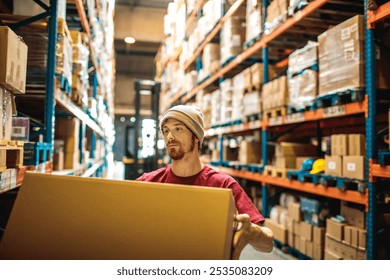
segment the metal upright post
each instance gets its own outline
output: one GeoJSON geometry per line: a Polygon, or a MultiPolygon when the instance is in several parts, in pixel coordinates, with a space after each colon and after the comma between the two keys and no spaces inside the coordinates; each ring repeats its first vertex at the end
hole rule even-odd
{"type": "MultiPolygon", "coordinates": [[[[368,97],[368,116],[366,120],[366,178],[369,178],[369,161],[376,157],[376,81],[375,72],[376,74],[375,63],[375,47],[374,34],[373,30],[369,30],[367,26],[368,0],[364,0],[365,12],[365,31],[366,39],[365,44],[366,56],[366,89],[368,97]]],[[[366,244],[367,252],[367,259],[371,260],[377,258],[377,237],[376,233],[377,223],[376,218],[377,214],[376,203],[376,185],[372,182],[367,182],[369,198],[368,212],[366,216],[367,240],[366,239],[367,245],[366,244]]]]}
{"type": "Polygon", "coordinates": [[[51,152],[53,149],[54,134],[55,114],[54,89],[55,74],[56,56],[57,28],[57,0],[50,0],[50,10],[48,38],[48,52],[47,63],[46,86],[45,111],[45,124],[46,128],[45,133],[45,142],[50,143],[52,147],[51,152]]]}
{"type": "MultiPolygon", "coordinates": [[[[262,145],[262,154],[263,168],[266,164],[267,166],[268,158],[268,150],[267,146],[268,138],[268,133],[267,129],[263,128],[262,129],[262,137],[261,141],[262,145]]],[[[268,217],[268,189],[266,185],[262,185],[262,213],[264,217],[268,217]]],[[[263,59],[263,73],[264,83],[268,82],[268,49],[269,48],[265,47],[262,49],[263,59]]],[[[263,33],[265,28],[266,10],[268,2],[267,0],[263,0],[262,7],[263,12],[262,27],[263,33]]]]}
{"type": "MultiPolygon", "coordinates": [[[[92,159],[96,158],[95,157],[96,141],[96,134],[93,130],[92,132],[91,139],[91,149],[90,154],[92,159]]],[[[97,95],[98,81],[97,77],[97,73],[95,72],[93,75],[93,98],[96,99],[97,95]]]]}

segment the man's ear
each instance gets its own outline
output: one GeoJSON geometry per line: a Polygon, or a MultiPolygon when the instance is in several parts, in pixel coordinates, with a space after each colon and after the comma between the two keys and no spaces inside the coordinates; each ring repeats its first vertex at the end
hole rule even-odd
{"type": "Polygon", "coordinates": [[[199,142],[201,141],[197,138],[195,138],[196,143],[197,142],[199,142]]]}

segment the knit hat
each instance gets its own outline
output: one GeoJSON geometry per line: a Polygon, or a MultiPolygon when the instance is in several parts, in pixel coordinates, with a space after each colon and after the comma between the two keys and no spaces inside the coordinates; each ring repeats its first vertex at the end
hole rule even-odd
{"type": "Polygon", "coordinates": [[[201,147],[204,137],[204,130],[203,115],[201,111],[198,107],[187,105],[178,105],[171,108],[165,112],[162,116],[160,123],[160,130],[162,131],[163,124],[165,123],[167,119],[172,118],[177,120],[181,122],[187,126],[195,135],[200,141],[200,145],[201,147]]]}

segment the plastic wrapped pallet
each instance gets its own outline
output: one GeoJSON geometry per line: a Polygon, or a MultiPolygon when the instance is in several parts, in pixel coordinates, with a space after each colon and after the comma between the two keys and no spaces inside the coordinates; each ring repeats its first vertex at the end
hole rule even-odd
{"type": "Polygon", "coordinates": [[[289,55],[288,62],[288,71],[289,75],[293,75],[299,73],[307,68],[309,68],[318,63],[318,44],[317,42],[309,41],[304,47],[295,51],[289,55]]]}
{"type": "Polygon", "coordinates": [[[220,122],[221,120],[221,108],[220,104],[221,100],[221,94],[220,90],[216,90],[210,94],[211,96],[211,124],[215,124],[220,122]]]}
{"type": "Polygon", "coordinates": [[[262,25],[263,27],[262,21],[263,17],[262,16],[262,1],[260,0],[248,0],[246,10],[247,8],[246,17],[246,41],[252,40],[253,39],[260,35],[263,31],[262,25]]]}
{"type": "Polygon", "coordinates": [[[214,73],[219,69],[220,51],[219,52],[220,47],[219,44],[212,43],[208,43],[204,48],[202,56],[202,67],[206,76],[214,73]]]}
{"type": "Polygon", "coordinates": [[[242,47],[245,41],[245,34],[246,30],[245,25],[245,17],[233,16],[225,21],[222,28],[221,35],[221,64],[223,64],[231,57],[238,55],[242,52],[243,48],[242,47]]]}
{"type": "MultiPolygon", "coordinates": [[[[264,65],[261,63],[255,63],[250,67],[252,76],[252,84],[255,88],[260,89],[264,82],[264,68],[263,70],[264,65]]],[[[277,75],[278,71],[278,68],[272,65],[268,65],[268,76],[269,80],[270,80],[274,79],[277,75]]]]}
{"type": "Polygon", "coordinates": [[[265,26],[265,34],[269,34],[270,33],[286,20],[287,16],[289,1],[287,0],[273,0],[269,5],[267,8],[267,14],[265,26]]]}
{"type": "Polygon", "coordinates": [[[318,91],[318,72],[308,69],[306,69],[300,74],[296,76],[289,78],[288,79],[289,106],[296,108],[301,108],[312,105],[315,98],[316,98],[318,91]]]}
{"type": "Polygon", "coordinates": [[[243,115],[246,116],[254,114],[258,114],[261,113],[262,104],[261,103],[261,95],[259,91],[255,90],[255,91],[248,92],[244,94],[243,99],[243,115]]]}

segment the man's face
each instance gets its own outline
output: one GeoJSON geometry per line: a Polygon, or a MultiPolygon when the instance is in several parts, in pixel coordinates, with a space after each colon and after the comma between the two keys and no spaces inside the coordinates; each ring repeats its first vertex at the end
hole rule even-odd
{"type": "Polygon", "coordinates": [[[163,135],[165,144],[169,155],[173,160],[179,160],[183,158],[186,153],[193,152],[195,148],[195,137],[193,133],[181,122],[174,119],[169,119],[163,124],[162,131],[163,135]]]}

